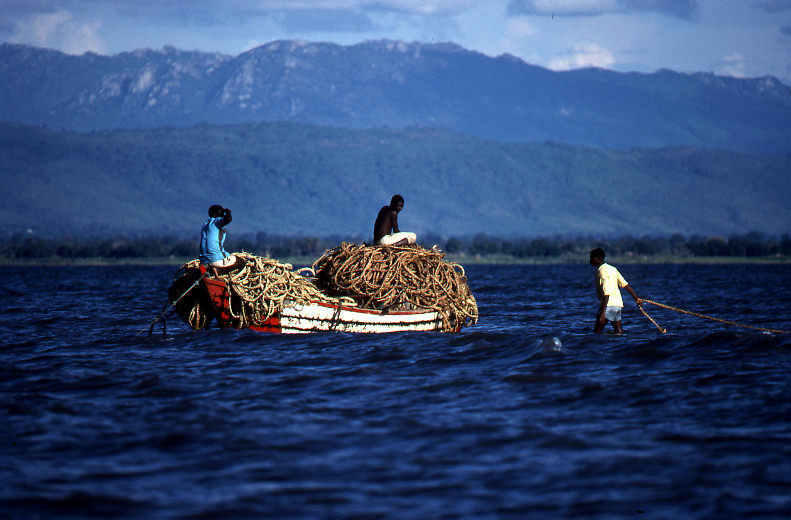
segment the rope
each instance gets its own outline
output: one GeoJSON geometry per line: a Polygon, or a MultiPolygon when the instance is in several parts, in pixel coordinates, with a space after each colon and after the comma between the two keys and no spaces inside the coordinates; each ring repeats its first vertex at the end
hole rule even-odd
{"type": "Polygon", "coordinates": [[[657,327],[659,331],[663,334],[667,332],[664,328],[660,327],[655,320],[648,315],[642,307],[643,306],[638,306],[643,315],[647,318],[657,327]]]}
{"type": "MultiPolygon", "coordinates": [[[[242,267],[219,275],[229,289],[230,304],[228,309],[233,327],[243,328],[262,323],[291,304],[305,304],[316,301],[381,310],[429,309],[437,311],[443,322],[443,330],[457,330],[468,321],[475,323],[478,317],[477,304],[467,284],[463,267],[443,261],[444,253],[436,249],[428,250],[416,245],[402,246],[368,246],[343,243],[340,247],[328,251],[310,267],[294,271],[291,265],[242,252],[233,254],[245,261],[242,267]]],[[[214,316],[213,306],[204,293],[196,291],[175,306],[180,318],[196,330],[206,327],[214,316]]],[[[192,285],[182,296],[183,299],[198,282],[200,265],[198,260],[192,260],[180,268],[169,292],[179,295],[183,288],[192,285]]]]}
{"type": "Polygon", "coordinates": [[[239,327],[246,327],[252,324],[260,324],[280,312],[286,306],[295,303],[308,303],[312,301],[321,301],[353,306],[354,300],[347,298],[332,298],[323,293],[307,278],[294,271],[291,264],[283,264],[268,258],[243,253],[234,253],[246,262],[242,268],[219,276],[228,284],[231,294],[230,314],[239,327]]]}
{"type": "MultiPolygon", "coordinates": [[[[179,303],[193,288],[197,286],[200,282],[206,275],[204,274],[199,277],[185,292],[174,301],[167,304],[165,306],[160,314],[152,320],[152,322],[150,326],[148,336],[152,335],[154,327],[158,320],[163,320],[163,335],[165,330],[165,324],[164,319],[171,314],[166,315],[166,312],[179,303]]],[[[201,327],[192,327],[195,328],[203,328],[201,327]]],[[[138,332],[142,333],[143,331],[138,332]]]]}
{"type": "Polygon", "coordinates": [[[455,330],[469,320],[471,324],[477,323],[478,311],[475,299],[467,285],[463,267],[444,260],[444,253],[436,249],[426,249],[418,245],[392,246],[369,246],[343,243],[339,247],[329,250],[313,264],[317,287],[329,294],[354,298],[362,308],[399,310],[408,309],[429,309],[437,311],[442,318],[444,330],[455,330]]]}
{"type": "Polygon", "coordinates": [[[650,300],[642,299],[643,302],[648,303],[670,310],[698,317],[710,320],[737,326],[750,329],[780,334],[786,334],[790,332],[788,331],[757,327],[736,322],[717,318],[685,310],[650,300]]]}

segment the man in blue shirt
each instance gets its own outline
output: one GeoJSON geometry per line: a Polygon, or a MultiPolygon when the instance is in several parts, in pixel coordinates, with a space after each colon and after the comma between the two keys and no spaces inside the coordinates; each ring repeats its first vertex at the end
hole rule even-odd
{"type": "Polygon", "coordinates": [[[231,210],[218,205],[212,205],[208,211],[209,218],[204,224],[201,231],[200,248],[199,257],[200,263],[209,267],[214,276],[219,276],[221,270],[228,270],[236,264],[237,259],[234,255],[230,255],[224,248],[225,228],[232,220],[231,210]]]}

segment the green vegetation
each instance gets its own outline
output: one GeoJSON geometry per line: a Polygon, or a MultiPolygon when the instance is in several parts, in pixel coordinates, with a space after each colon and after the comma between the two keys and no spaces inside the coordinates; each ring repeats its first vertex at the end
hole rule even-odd
{"type": "Polygon", "coordinates": [[[353,130],[285,123],[97,132],[82,134],[0,123],[0,179],[11,195],[0,210],[0,237],[30,230],[37,236],[190,235],[202,224],[209,204],[219,203],[234,210],[233,234],[265,232],[293,236],[351,235],[368,239],[377,210],[398,192],[407,200],[400,222],[402,228],[423,235],[471,236],[481,232],[497,236],[595,236],[695,234],[728,235],[756,230],[775,235],[790,232],[791,156],[751,155],[723,151],[674,148],[647,150],[598,150],[551,143],[499,143],[433,129],[353,130]]]}
{"type": "MultiPolygon", "coordinates": [[[[586,238],[532,238],[509,239],[480,234],[472,236],[444,238],[430,234],[420,238],[423,246],[428,248],[435,244],[453,259],[471,263],[476,262],[500,263],[517,262],[549,263],[554,262],[586,262],[589,251],[595,247],[603,247],[609,256],[624,261],[678,262],[745,261],[767,260],[791,262],[791,236],[767,237],[758,232],[728,237],[683,237],[679,235],[668,237],[625,237],[597,240],[586,238]]],[[[20,235],[16,235],[10,239],[0,243],[0,263],[76,263],[99,262],[146,263],[170,263],[179,264],[197,257],[197,241],[172,236],[133,238],[121,236],[109,238],[75,239],[70,237],[45,239],[20,235]]],[[[355,241],[347,237],[293,237],[259,234],[227,240],[226,247],[229,251],[244,251],[284,261],[300,259],[301,263],[310,263],[329,249],[337,246],[343,241],[355,241]]]]}

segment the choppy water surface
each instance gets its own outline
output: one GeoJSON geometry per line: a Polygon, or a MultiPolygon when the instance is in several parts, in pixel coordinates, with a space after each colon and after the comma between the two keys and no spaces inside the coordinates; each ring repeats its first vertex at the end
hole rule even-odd
{"type": "MultiPolygon", "coordinates": [[[[647,312],[669,332],[662,336],[625,295],[624,336],[590,334],[596,307],[591,266],[472,266],[466,270],[481,313],[480,323],[457,334],[417,333],[382,335],[319,334],[294,337],[218,329],[195,333],[171,319],[166,335],[147,336],[148,325],[165,302],[174,267],[3,267],[0,321],[0,516],[12,518],[604,518],[788,518],[791,513],[791,338],[724,325],[646,305],[647,312]]],[[[768,328],[791,330],[791,278],[788,266],[619,265],[640,296],[697,312],[768,328]]]]}

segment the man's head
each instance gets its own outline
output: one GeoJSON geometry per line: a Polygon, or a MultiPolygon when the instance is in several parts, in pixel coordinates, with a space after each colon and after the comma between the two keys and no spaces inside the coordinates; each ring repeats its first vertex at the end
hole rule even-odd
{"type": "Polygon", "coordinates": [[[220,205],[216,205],[216,204],[209,207],[208,211],[208,215],[212,218],[216,218],[222,216],[223,212],[223,207],[220,205]]]}
{"type": "Polygon", "coordinates": [[[404,199],[400,194],[396,194],[391,198],[390,207],[394,209],[398,212],[400,212],[404,205],[404,199]]]}
{"type": "Polygon", "coordinates": [[[596,248],[590,252],[590,264],[593,266],[601,266],[604,262],[605,254],[604,250],[600,248],[596,248]]]}

